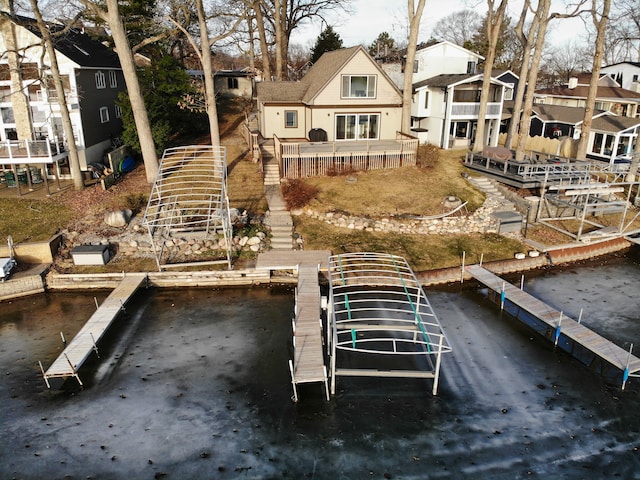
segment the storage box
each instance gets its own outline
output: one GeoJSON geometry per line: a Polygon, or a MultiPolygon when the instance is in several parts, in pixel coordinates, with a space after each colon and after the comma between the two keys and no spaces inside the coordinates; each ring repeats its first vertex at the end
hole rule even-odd
{"type": "Polygon", "coordinates": [[[108,245],[82,245],[74,248],[71,252],[72,257],[75,265],[104,265],[110,260],[110,255],[108,245]]]}

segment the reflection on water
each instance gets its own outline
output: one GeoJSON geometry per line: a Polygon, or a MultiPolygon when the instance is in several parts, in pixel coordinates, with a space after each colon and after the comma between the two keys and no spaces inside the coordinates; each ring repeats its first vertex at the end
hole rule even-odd
{"type": "MultiPolygon", "coordinates": [[[[91,387],[48,392],[37,370],[37,359],[48,365],[61,350],[60,329],[70,339],[94,310],[93,295],[44,295],[0,305],[0,345],[3,440],[0,444],[0,476],[4,478],[80,477],[111,478],[463,478],[481,475],[487,478],[599,478],[606,476],[637,478],[640,422],[637,384],[624,394],[513,321],[501,317],[495,308],[472,289],[427,291],[454,351],[443,359],[439,396],[432,398],[430,380],[338,378],[337,395],[326,403],[320,383],[301,387],[299,403],[294,405],[287,363],[292,353],[290,344],[293,292],[285,288],[147,290],[132,303],[101,347],[101,356],[80,373],[91,387]]],[[[575,317],[583,307],[585,320],[625,341],[640,339],[633,288],[640,279],[635,257],[602,265],[579,266],[527,278],[525,289],[575,317]]]]}

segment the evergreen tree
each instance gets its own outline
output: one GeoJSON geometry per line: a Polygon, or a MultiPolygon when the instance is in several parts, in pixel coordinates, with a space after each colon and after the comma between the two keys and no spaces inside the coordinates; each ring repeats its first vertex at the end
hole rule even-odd
{"type": "Polygon", "coordinates": [[[394,40],[387,31],[380,33],[376,40],[370,45],[369,50],[369,54],[374,57],[382,55],[388,55],[394,50],[395,42],[394,40]]]}
{"type": "Polygon", "coordinates": [[[312,50],[311,62],[314,63],[326,52],[337,50],[343,47],[343,43],[339,36],[333,29],[331,26],[327,26],[325,30],[319,35],[312,50]]]}

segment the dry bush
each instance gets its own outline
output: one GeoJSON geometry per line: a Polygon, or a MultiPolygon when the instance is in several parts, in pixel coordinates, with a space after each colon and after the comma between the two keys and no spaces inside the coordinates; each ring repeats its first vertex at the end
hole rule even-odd
{"type": "Polygon", "coordinates": [[[315,186],[311,185],[300,179],[293,179],[282,186],[282,194],[287,205],[288,209],[292,209],[301,208],[309,204],[319,193],[319,189],[315,186]]]}
{"type": "Polygon", "coordinates": [[[424,168],[432,167],[436,166],[440,158],[441,149],[435,145],[429,144],[419,145],[418,152],[417,163],[419,167],[424,168]]]}

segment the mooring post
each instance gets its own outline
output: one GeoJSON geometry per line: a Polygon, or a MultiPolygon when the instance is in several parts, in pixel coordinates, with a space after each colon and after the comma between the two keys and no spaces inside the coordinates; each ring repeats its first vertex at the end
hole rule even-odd
{"type": "Polygon", "coordinates": [[[67,346],[66,345],[66,340],[62,331],[61,330],[60,334],[63,345],[67,346]]]}
{"type": "Polygon", "coordinates": [[[466,255],[466,251],[463,251],[462,259],[461,272],[461,284],[462,284],[464,279],[465,265],[466,255]]]}
{"type": "Polygon", "coordinates": [[[583,308],[581,308],[579,313],[578,322],[580,325],[582,317],[583,313],[583,308]]]}
{"type": "Polygon", "coordinates": [[[524,281],[525,277],[524,274],[521,275],[520,290],[523,291],[524,285],[524,281]]]}
{"type": "Polygon", "coordinates": [[[561,324],[563,316],[563,312],[561,310],[560,315],[560,317],[554,335],[554,348],[557,347],[557,346],[561,332],[561,324]]]}
{"type": "Polygon", "coordinates": [[[96,309],[99,309],[99,305],[96,297],[94,295],[94,302],[96,306],[96,309]]]}
{"type": "Polygon", "coordinates": [[[483,259],[484,253],[481,253],[480,261],[479,266],[482,267],[483,261],[483,259]]]}
{"type": "Polygon", "coordinates": [[[625,389],[626,383],[629,377],[629,366],[631,355],[632,355],[633,343],[631,343],[630,346],[626,364],[623,374],[622,391],[626,390],[625,389]]]}

